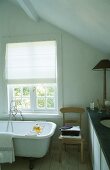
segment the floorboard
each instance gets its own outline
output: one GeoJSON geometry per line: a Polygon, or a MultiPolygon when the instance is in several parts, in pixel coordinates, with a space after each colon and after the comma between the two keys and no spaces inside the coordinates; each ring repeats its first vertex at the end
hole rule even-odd
{"type": "MultiPolygon", "coordinates": [[[[70,145],[66,146],[66,152],[63,148],[62,156],[62,160],[63,161],[59,162],[59,144],[53,144],[52,143],[51,148],[45,157],[41,158],[37,158],[33,160],[34,169],[32,170],[92,170],[88,151],[84,151],[84,163],[81,163],[80,158],[80,152],[77,146],[72,146],[70,145]]],[[[17,157],[15,162],[11,164],[7,163],[6,164],[2,164],[2,166],[1,170],[28,170],[29,168],[29,158],[17,157]]]]}

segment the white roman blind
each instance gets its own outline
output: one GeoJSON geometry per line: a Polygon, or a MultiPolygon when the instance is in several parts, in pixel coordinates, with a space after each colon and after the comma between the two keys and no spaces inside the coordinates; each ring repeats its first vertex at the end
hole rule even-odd
{"type": "Polygon", "coordinates": [[[6,73],[6,80],[7,80],[9,84],[18,83],[42,83],[55,83],[56,81],[57,55],[57,46],[56,41],[40,41],[36,42],[32,42],[14,43],[8,43],[6,46],[6,65],[5,69],[6,73]]]}

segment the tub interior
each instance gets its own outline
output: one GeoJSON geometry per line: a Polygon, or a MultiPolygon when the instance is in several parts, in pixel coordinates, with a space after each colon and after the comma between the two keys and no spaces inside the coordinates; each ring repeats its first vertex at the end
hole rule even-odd
{"type": "Polygon", "coordinates": [[[26,136],[31,135],[35,135],[36,133],[37,132],[33,131],[33,128],[37,123],[42,129],[41,133],[40,133],[36,135],[43,136],[47,136],[51,133],[52,129],[52,124],[51,122],[35,121],[8,121],[10,122],[6,121],[0,121],[0,132],[11,132],[17,135],[28,135],[26,136]]]}

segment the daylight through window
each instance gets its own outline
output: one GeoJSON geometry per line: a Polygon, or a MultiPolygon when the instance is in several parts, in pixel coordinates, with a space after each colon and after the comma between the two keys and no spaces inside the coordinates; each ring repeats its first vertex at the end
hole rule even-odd
{"type": "Polygon", "coordinates": [[[11,101],[14,100],[17,108],[22,110],[24,112],[50,112],[52,113],[57,110],[57,95],[58,97],[57,90],[57,48],[56,41],[38,41],[40,42],[36,42],[14,43],[10,43],[6,45],[6,76],[8,95],[8,103],[10,104],[11,101]]]}

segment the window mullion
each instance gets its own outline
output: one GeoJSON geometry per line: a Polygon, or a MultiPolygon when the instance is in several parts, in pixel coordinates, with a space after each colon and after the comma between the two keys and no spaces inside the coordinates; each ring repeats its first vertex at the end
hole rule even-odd
{"type": "Polygon", "coordinates": [[[34,86],[32,86],[31,91],[31,97],[30,95],[31,101],[31,105],[33,113],[36,109],[36,87],[34,86]]]}

